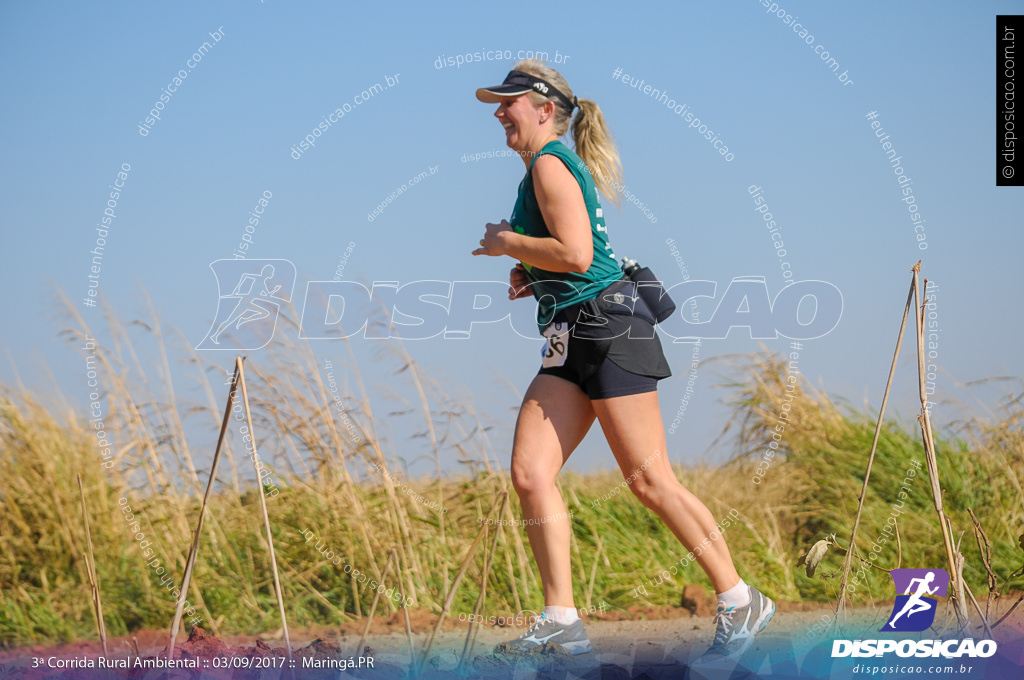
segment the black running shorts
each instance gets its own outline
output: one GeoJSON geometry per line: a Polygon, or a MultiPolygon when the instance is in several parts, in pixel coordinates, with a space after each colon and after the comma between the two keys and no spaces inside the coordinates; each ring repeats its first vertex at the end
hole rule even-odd
{"type": "Polygon", "coordinates": [[[555,315],[553,322],[566,324],[568,332],[563,339],[567,348],[564,361],[560,366],[542,367],[538,374],[560,377],[579,386],[590,399],[602,399],[656,391],[657,381],[670,376],[671,372],[655,328],[654,316],[641,297],[636,295],[635,283],[623,278],[604,289],[595,299],[565,308],[555,315]]]}

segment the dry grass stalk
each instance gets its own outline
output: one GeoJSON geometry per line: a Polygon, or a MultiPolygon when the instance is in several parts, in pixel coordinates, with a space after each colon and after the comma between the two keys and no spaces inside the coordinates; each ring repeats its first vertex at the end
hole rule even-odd
{"type": "MultiPolygon", "coordinates": [[[[361,654],[365,641],[370,629],[380,595],[380,588],[378,587],[374,592],[374,596],[372,600],[370,611],[367,617],[366,623],[353,655],[357,656],[361,654]]],[[[388,555],[383,573],[381,577],[380,586],[384,584],[392,566],[395,551],[393,549],[388,552],[388,555]]]]}
{"type": "Polygon", "coordinates": [[[508,577],[513,600],[517,612],[522,610],[521,600],[519,596],[516,578],[511,558],[511,547],[507,538],[503,536],[501,539],[508,577]]]}
{"type": "MultiPolygon", "coordinates": [[[[990,639],[992,636],[992,630],[988,622],[988,617],[982,613],[981,609],[973,593],[962,574],[965,562],[965,558],[961,550],[962,540],[962,534],[956,546],[956,551],[958,574],[961,587],[960,594],[962,598],[965,590],[967,598],[968,596],[982,620],[982,626],[990,639]]],[[[952,528],[951,523],[947,517],[947,523],[952,534],[952,528]]]]}
{"type": "Polygon", "coordinates": [[[969,586],[964,582],[964,586],[970,599],[974,606],[979,616],[982,620],[982,624],[985,630],[987,636],[990,640],[993,636],[992,630],[988,622],[987,617],[983,614],[979,605],[969,586]]]}
{"type": "MultiPolygon", "coordinates": [[[[486,558],[482,571],[479,593],[474,609],[474,615],[468,630],[459,667],[463,668],[472,653],[480,625],[478,616],[485,603],[487,584],[493,564],[493,560],[497,547],[502,525],[499,520],[494,529],[494,537],[492,541],[490,550],[486,558]]],[[[501,504],[497,516],[501,517],[508,500],[508,492],[501,492],[500,497],[501,504]]]]}
{"type": "Polygon", "coordinates": [[[596,548],[593,566],[591,572],[584,603],[584,608],[589,610],[592,605],[592,600],[597,571],[604,551],[603,545],[600,540],[599,534],[592,532],[596,539],[596,548]]]}
{"type": "MultiPolygon", "coordinates": [[[[434,427],[428,399],[424,389],[424,382],[421,378],[421,372],[406,350],[403,342],[399,339],[397,345],[406,364],[409,368],[420,400],[424,415],[424,419],[427,425],[437,468],[438,482],[437,501],[440,506],[444,508],[443,487],[444,476],[441,467],[440,454],[437,437],[434,427]]],[[[448,543],[445,513],[438,513],[438,523],[440,531],[440,540],[446,547],[448,543]]],[[[447,584],[448,576],[448,563],[446,559],[442,564],[443,582],[447,584]]]]}
{"type": "Polygon", "coordinates": [[[980,522],[975,515],[972,508],[967,508],[969,513],[975,526],[975,536],[981,558],[987,572],[988,596],[986,602],[986,610],[985,619],[989,617],[991,610],[991,605],[993,600],[999,598],[998,587],[998,580],[992,569],[991,563],[992,557],[991,546],[988,537],[983,528],[980,522]]]}
{"type": "Polygon", "coordinates": [[[348,622],[354,620],[351,616],[331,602],[300,573],[286,561],[284,557],[279,557],[282,567],[286,570],[288,574],[306,588],[309,593],[326,607],[332,610],[339,617],[342,622],[348,622]]]}
{"type": "MultiPolygon", "coordinates": [[[[409,616],[407,605],[408,597],[402,597],[401,606],[404,616],[404,621],[410,648],[410,671],[411,675],[415,676],[417,666],[416,661],[415,646],[412,634],[410,617],[409,616]]],[[[399,585],[401,586],[403,582],[403,571],[401,567],[400,554],[398,551],[393,549],[394,557],[399,585]]]]}
{"type": "MultiPolygon", "coordinates": [[[[177,403],[169,361],[159,319],[148,292],[143,292],[152,322],[152,332],[157,340],[167,393],[170,403],[177,403]]],[[[168,409],[175,436],[172,440],[180,443],[180,448],[186,466],[189,472],[187,482],[196,492],[200,487],[200,480],[192,459],[178,409],[168,409]]]]}
{"type": "MultiPolygon", "coordinates": [[[[848,558],[852,555],[853,557],[867,565],[878,570],[889,574],[892,570],[880,566],[858,555],[854,555],[852,551],[840,545],[834,537],[830,537],[828,540],[830,545],[834,545],[838,549],[846,553],[848,558]]],[[[819,541],[820,544],[823,541],[819,541]]]]}
{"type": "MultiPolygon", "coordinates": [[[[380,572],[367,529],[370,523],[353,478],[349,470],[342,446],[342,439],[332,412],[332,400],[328,397],[326,388],[320,374],[321,368],[307,343],[300,348],[307,357],[311,375],[318,389],[320,401],[315,407],[302,400],[298,405],[307,407],[301,411],[293,409],[290,420],[302,420],[301,412],[324,412],[325,420],[332,434],[334,446],[344,479],[344,497],[352,506],[359,521],[357,523],[374,574],[379,577],[380,572]]],[[[358,371],[354,373],[363,396],[363,406],[372,428],[375,423],[371,406],[361,376],[358,371]]],[[[361,428],[365,440],[380,460],[385,460],[375,433],[368,432],[365,428],[361,428]]],[[[293,403],[299,391],[292,389],[284,403],[293,403]]],[[[316,441],[309,441],[310,449],[316,450],[316,441]]],[[[398,500],[392,492],[392,501],[398,508],[398,500]]],[[[354,361],[350,345],[346,338],[345,342],[354,361]]],[[[403,530],[408,531],[403,519],[403,530]]]]}
{"type": "Polygon", "coordinates": [[[85,560],[87,572],[91,589],[99,637],[103,648],[104,656],[109,656],[107,640],[97,573],[95,567],[95,560],[90,523],[81,479],[81,475],[76,475],[80,494],[83,517],[86,533],[88,548],[88,555],[85,560]]]}
{"type": "Polygon", "coordinates": [[[998,627],[1002,622],[1008,618],[1022,601],[1024,601],[1024,594],[1018,598],[1018,599],[1000,619],[996,623],[992,625],[992,628],[998,627]]]}
{"type": "MultiPolygon", "coordinates": [[[[470,546],[462,563],[449,589],[436,623],[426,643],[420,663],[419,672],[422,672],[423,666],[428,658],[436,637],[436,635],[449,611],[457,590],[488,527],[488,523],[484,522],[481,526],[473,542],[470,546]]],[[[494,514],[494,510],[498,505],[497,499],[488,514],[489,519],[494,514]]],[[[504,503],[500,508],[504,509],[504,503]]],[[[501,517],[500,513],[496,516],[501,517]]]]}
{"type": "Polygon", "coordinates": [[[897,564],[895,568],[898,569],[902,566],[902,544],[897,520],[893,517],[893,524],[897,545],[897,549],[898,559],[897,564]]]}

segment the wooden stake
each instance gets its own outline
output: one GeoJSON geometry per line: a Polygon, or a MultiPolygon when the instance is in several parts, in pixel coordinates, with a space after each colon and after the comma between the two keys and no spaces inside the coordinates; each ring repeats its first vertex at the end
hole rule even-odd
{"type": "Polygon", "coordinates": [[[233,376],[216,448],[211,466],[210,475],[201,506],[180,589],[180,593],[171,627],[168,649],[168,659],[173,659],[176,638],[180,626],[187,593],[191,578],[200,539],[203,520],[210,496],[227,430],[232,406],[237,389],[243,358],[236,357],[235,371],[233,376]]]}
{"type": "Polygon", "coordinates": [[[842,575],[840,583],[836,616],[833,621],[838,626],[839,614],[845,612],[846,590],[855,548],[855,540],[861,517],[871,472],[883,423],[885,410],[895,371],[908,316],[916,288],[912,280],[885,389],[878,417],[858,505],[847,553],[842,566],[842,575]]]}
{"type": "Polygon", "coordinates": [[[292,652],[283,597],[283,591],[277,566],[272,533],[260,472],[260,466],[255,435],[249,405],[244,374],[244,365],[242,360],[238,360],[237,369],[247,425],[252,444],[252,458],[256,474],[258,496],[265,528],[275,592],[281,618],[284,640],[288,654],[289,662],[292,662],[292,652]]]}
{"type": "Polygon", "coordinates": [[[953,545],[952,536],[944,514],[941,485],[938,474],[937,459],[930,419],[929,407],[926,392],[925,349],[924,345],[925,331],[924,323],[925,305],[924,291],[919,284],[920,261],[914,268],[914,293],[916,309],[915,317],[917,330],[918,367],[919,379],[919,393],[923,411],[919,416],[934,504],[942,533],[944,546],[950,573],[950,589],[952,593],[952,602],[960,630],[969,629],[970,622],[967,613],[962,581],[962,576],[957,568],[958,560],[953,545]]]}

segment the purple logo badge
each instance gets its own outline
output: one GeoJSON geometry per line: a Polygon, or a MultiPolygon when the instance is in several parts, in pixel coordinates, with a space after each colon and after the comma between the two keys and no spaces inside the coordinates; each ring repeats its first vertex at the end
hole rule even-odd
{"type": "Polygon", "coordinates": [[[890,572],[893,579],[897,595],[892,614],[889,620],[879,631],[921,632],[928,628],[934,620],[938,599],[946,596],[949,583],[949,575],[944,569],[895,569],[890,572]]]}

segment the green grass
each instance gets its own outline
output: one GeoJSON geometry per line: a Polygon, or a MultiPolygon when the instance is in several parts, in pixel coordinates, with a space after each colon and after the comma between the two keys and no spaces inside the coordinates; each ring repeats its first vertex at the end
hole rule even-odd
{"type": "MultiPolygon", "coordinates": [[[[127,531],[116,499],[127,498],[158,558],[179,584],[213,453],[189,450],[182,423],[187,419],[217,428],[226,388],[214,381],[207,406],[176,405],[170,383],[152,384],[120,354],[101,353],[108,376],[107,419],[117,447],[113,469],[101,468],[89,425],[67,408],[55,415],[21,392],[6,391],[0,406],[0,645],[49,643],[96,637],[83,553],[86,544],[75,474],[83,476],[108,634],[117,636],[143,627],[167,629],[174,605],[127,531]]],[[[510,491],[511,518],[519,516],[517,499],[485,436],[478,413],[448,398],[404,353],[399,356],[415,390],[409,408],[420,415],[436,452],[455,447],[467,462],[464,476],[405,481],[424,497],[448,508],[445,515],[386,485],[353,483],[380,462],[399,470],[369,425],[377,417],[366,394],[344,396],[361,438],[354,443],[332,415],[322,374],[307,348],[292,347],[284,364],[249,364],[246,371],[263,461],[275,461],[273,479],[281,493],[268,502],[290,626],[329,625],[368,611],[373,593],[328,561],[299,532],[309,528],[345,562],[380,579],[388,549],[397,548],[404,572],[402,588],[421,607],[436,614],[486,512],[501,491],[510,491]]],[[[719,520],[735,507],[742,521],[725,534],[741,576],[778,599],[822,602],[834,600],[843,553],[831,549],[812,579],[795,563],[813,543],[832,533],[846,546],[874,430],[874,414],[842,412],[825,396],[802,384],[777,457],[758,486],[750,482],[775,424],[784,394],[784,364],[768,356],[753,357],[731,389],[738,456],[728,464],[675,469],[682,482],[696,491],[719,520]]],[[[710,584],[695,564],[655,588],[658,575],[685,554],[668,530],[627,492],[594,508],[590,505],[622,481],[616,473],[566,474],[559,483],[573,517],[573,571],[577,605],[679,604],[683,584],[710,584]],[[640,584],[646,584],[647,596],[633,597],[640,584]]],[[[965,577],[980,601],[988,592],[968,507],[974,510],[992,542],[992,566],[1003,590],[1021,587],[1022,579],[1009,577],[1024,561],[1017,539],[1024,527],[1024,450],[1018,409],[996,424],[974,423],[965,438],[937,437],[945,507],[966,558],[965,577]]],[[[190,596],[207,626],[222,634],[263,632],[280,628],[255,485],[244,482],[249,459],[229,445],[208,510],[190,596]]],[[[900,523],[903,567],[946,566],[919,435],[889,422],[882,431],[858,541],[863,555],[884,524],[912,459],[922,461],[922,473],[910,489],[900,523]]],[[[490,577],[486,611],[496,615],[541,608],[540,585],[522,527],[504,527],[490,577]]],[[[480,549],[454,602],[453,612],[472,612],[485,553],[480,549]]],[[[872,570],[853,602],[892,597],[888,574],[872,570]]],[[[899,558],[891,542],[874,560],[882,567],[895,568],[899,558]]],[[[379,613],[396,611],[388,602],[379,613]]]]}

